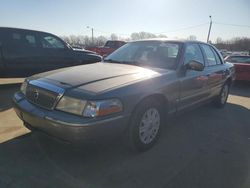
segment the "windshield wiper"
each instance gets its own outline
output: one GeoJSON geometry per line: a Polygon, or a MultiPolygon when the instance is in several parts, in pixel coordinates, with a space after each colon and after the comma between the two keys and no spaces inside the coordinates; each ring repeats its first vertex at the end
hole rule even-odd
{"type": "Polygon", "coordinates": [[[104,59],[104,62],[116,63],[125,64],[135,65],[139,65],[142,63],[138,61],[120,61],[112,59],[104,59]]]}

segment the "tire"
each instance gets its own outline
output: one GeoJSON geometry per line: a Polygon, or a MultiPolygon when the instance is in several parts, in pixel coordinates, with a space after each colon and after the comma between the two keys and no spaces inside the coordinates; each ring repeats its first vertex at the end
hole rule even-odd
{"type": "Polygon", "coordinates": [[[223,86],[220,93],[215,100],[214,103],[217,108],[223,108],[225,105],[227,101],[229,93],[230,87],[229,83],[227,81],[223,86]]]}
{"type": "Polygon", "coordinates": [[[126,135],[125,140],[127,145],[131,150],[140,152],[145,151],[152,147],[155,144],[159,138],[162,124],[163,124],[163,109],[161,105],[157,100],[151,98],[143,101],[135,110],[130,120],[130,124],[125,135],[126,135]]]}

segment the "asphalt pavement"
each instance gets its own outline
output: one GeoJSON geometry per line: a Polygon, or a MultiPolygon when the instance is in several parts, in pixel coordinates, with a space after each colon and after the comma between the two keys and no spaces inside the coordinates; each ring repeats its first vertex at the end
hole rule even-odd
{"type": "Polygon", "coordinates": [[[0,188],[34,188],[56,187],[65,188],[121,188],[211,188],[250,188],[250,84],[237,83],[232,89],[228,103],[224,109],[217,109],[209,104],[180,115],[170,120],[163,129],[160,141],[149,151],[142,153],[133,153],[128,151],[119,140],[113,140],[108,142],[82,145],[78,146],[56,141],[45,135],[30,132],[23,128],[21,122],[15,115],[12,109],[10,100],[11,96],[21,85],[9,84],[0,87],[1,96],[0,101],[2,105],[0,115],[0,188]]]}

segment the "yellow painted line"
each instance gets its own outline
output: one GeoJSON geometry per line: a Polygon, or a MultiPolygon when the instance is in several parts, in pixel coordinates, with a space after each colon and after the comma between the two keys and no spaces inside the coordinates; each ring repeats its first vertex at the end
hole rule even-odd
{"type": "Polygon", "coordinates": [[[31,132],[22,125],[22,121],[18,118],[13,109],[10,109],[5,111],[0,112],[0,143],[6,142],[7,141],[25,134],[31,132]]]}
{"type": "Polygon", "coordinates": [[[0,78],[0,85],[11,84],[22,83],[23,82],[25,78],[0,78]]]}
{"type": "Polygon", "coordinates": [[[244,107],[250,110],[250,99],[249,97],[245,97],[236,95],[229,95],[228,102],[230,103],[239,105],[239,104],[244,107]]]}

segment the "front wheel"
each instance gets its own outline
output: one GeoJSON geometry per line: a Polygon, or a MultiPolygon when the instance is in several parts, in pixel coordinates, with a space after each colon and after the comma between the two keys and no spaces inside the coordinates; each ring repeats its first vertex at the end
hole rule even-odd
{"type": "Polygon", "coordinates": [[[225,105],[227,101],[229,93],[229,84],[227,83],[225,83],[221,90],[220,94],[219,95],[214,102],[216,107],[221,108],[223,108],[225,105]]]}
{"type": "Polygon", "coordinates": [[[127,141],[130,148],[130,149],[138,151],[144,151],[150,148],[155,144],[159,137],[162,123],[163,123],[163,111],[161,105],[157,100],[151,99],[147,99],[138,106],[132,116],[129,127],[126,134],[126,141],[127,141]]]}

